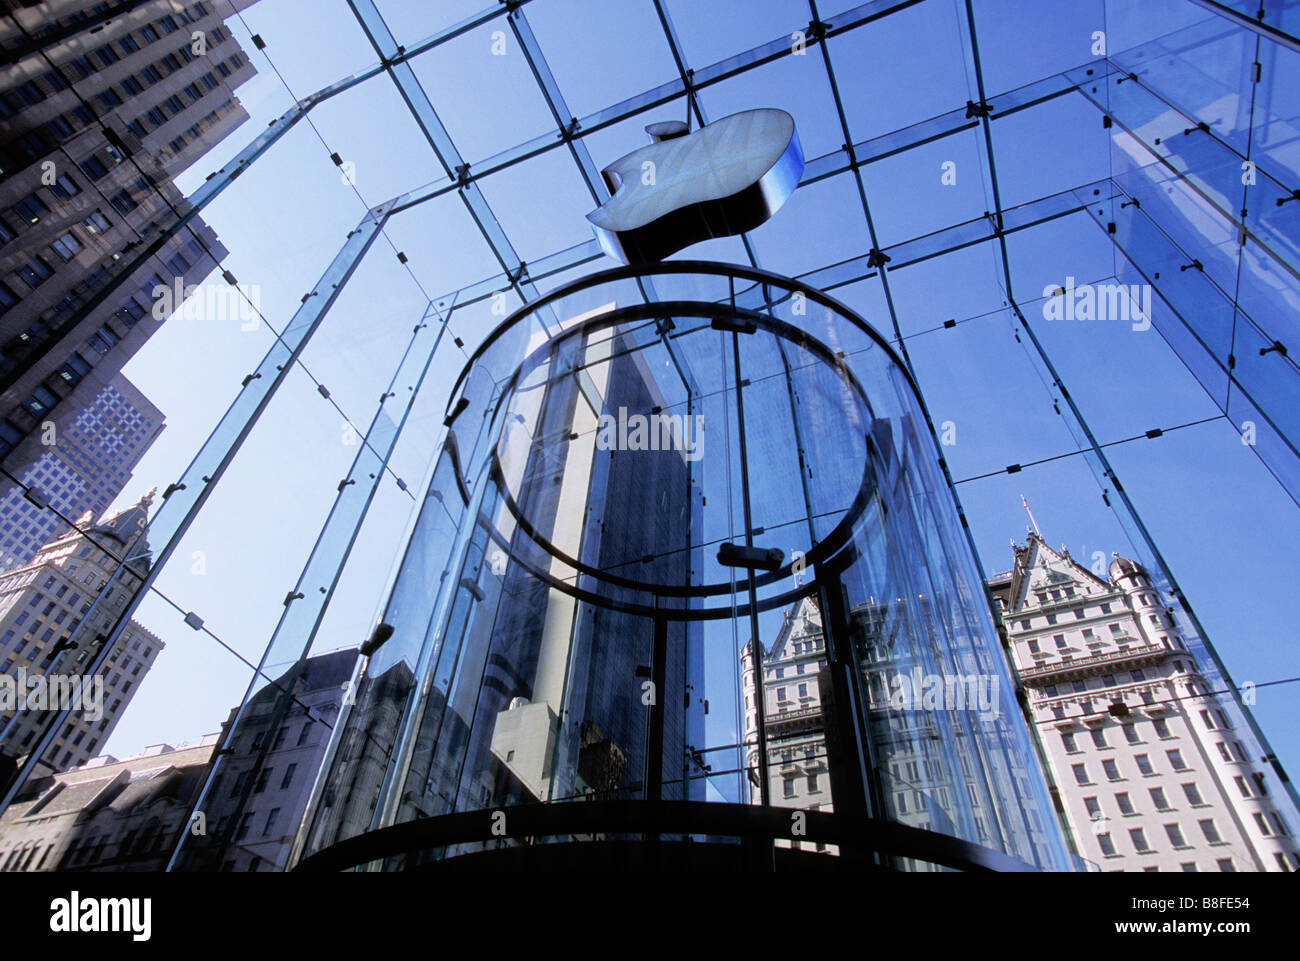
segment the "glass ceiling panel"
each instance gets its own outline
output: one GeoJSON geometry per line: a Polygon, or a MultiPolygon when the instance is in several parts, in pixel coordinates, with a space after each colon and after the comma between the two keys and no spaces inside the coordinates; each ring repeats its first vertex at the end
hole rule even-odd
{"type": "MultiPolygon", "coordinates": [[[[390,30],[401,44],[410,47],[432,35],[462,22],[481,13],[493,5],[480,0],[438,0],[434,3],[427,0],[376,0],[376,6],[390,30]]],[[[498,19],[499,26],[491,29],[506,29],[504,16],[498,19]]],[[[347,10],[346,3],[339,2],[342,9],[347,10]]]]}
{"type": "Polygon", "coordinates": [[[820,55],[811,49],[803,56],[786,56],[711,86],[700,92],[699,98],[710,122],[743,110],[767,107],[782,109],[793,116],[806,160],[838,149],[845,141],[835,111],[833,97],[820,55]]]}
{"type": "Polygon", "coordinates": [[[504,21],[491,21],[454,38],[409,62],[439,117],[465,161],[473,165],[513,145],[557,127],[518,44],[511,32],[503,38],[505,54],[493,54],[494,34],[504,30],[504,21]],[[466,84],[472,85],[473,96],[465,96],[466,84]]]}
{"type": "Polygon", "coordinates": [[[869,164],[861,170],[879,245],[884,247],[941,229],[954,223],[977,219],[993,207],[985,186],[983,137],[981,131],[970,129],[869,164]]]}
{"type": "MultiPolygon", "coordinates": [[[[711,0],[667,0],[665,5],[680,40],[688,67],[696,67],[721,61],[741,52],[766,43],[780,36],[792,36],[794,32],[805,30],[811,18],[810,10],[806,0],[755,0],[740,7],[711,0]]],[[[831,15],[825,10],[820,10],[824,16],[831,15]]]]}
{"type": "Polygon", "coordinates": [[[1073,93],[995,120],[991,129],[1002,204],[1011,206],[1111,176],[1108,130],[1104,128],[1101,112],[1080,94],[1073,93]]]}
{"type": "Polygon", "coordinates": [[[1104,0],[1080,0],[1066,4],[1043,3],[1038,0],[974,0],[975,27],[985,88],[990,98],[998,93],[1100,58],[1110,51],[1102,48],[1094,34],[1107,29],[1104,0]]]}
{"type": "Polygon", "coordinates": [[[854,177],[848,173],[798,189],[782,209],[768,222],[749,235],[764,269],[793,276],[823,265],[863,254],[871,248],[866,222],[854,177]],[[802,238],[801,245],[793,246],[781,242],[781,238],[796,235],[802,238]]]}
{"type": "Polygon", "coordinates": [[[527,4],[522,10],[543,50],[547,61],[573,116],[580,117],[679,77],[678,71],[654,7],[648,0],[640,0],[595,8],[581,0],[527,4]]]}
{"type": "Polygon", "coordinates": [[[410,268],[428,295],[436,298],[459,289],[467,277],[486,278],[501,270],[500,265],[472,218],[458,192],[451,192],[394,216],[386,226],[386,232],[398,249],[407,255],[410,268]],[[455,243],[449,243],[448,238],[455,238],[455,243]]]}
{"type": "Polygon", "coordinates": [[[482,186],[483,193],[512,242],[516,252],[525,262],[533,261],[557,249],[584,242],[593,235],[585,214],[595,209],[596,205],[568,149],[552,151],[513,166],[487,179],[482,186]]]}
{"type": "Polygon", "coordinates": [[[963,106],[969,100],[978,98],[971,91],[964,72],[963,46],[952,6],[946,2],[926,2],[903,9],[847,33],[830,38],[827,44],[854,142],[866,140],[963,106]],[[906,65],[898,63],[898,51],[907,50],[906,65]]]}
{"type": "Polygon", "coordinates": [[[330,152],[338,153],[347,166],[339,169],[335,177],[341,189],[350,192],[352,187],[372,206],[401,194],[418,184],[424,183],[443,172],[433,152],[404,103],[397,87],[386,77],[379,75],[320,104],[310,112],[310,121],[324,141],[320,150],[320,163],[331,164],[330,152]],[[373,130],[359,129],[354,121],[358,115],[386,118],[382,137],[375,136],[373,130]]]}

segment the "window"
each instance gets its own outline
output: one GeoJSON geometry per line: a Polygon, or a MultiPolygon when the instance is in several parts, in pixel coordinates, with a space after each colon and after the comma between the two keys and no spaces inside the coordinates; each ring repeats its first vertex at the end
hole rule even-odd
{"type": "Polygon", "coordinates": [[[1081,785],[1085,785],[1090,783],[1085,764],[1075,764],[1072,768],[1075,778],[1077,784],[1081,785]]]}
{"type": "Polygon", "coordinates": [[[17,274],[33,289],[37,288],[53,275],[53,270],[43,258],[36,256],[26,264],[17,268],[17,274]]]}
{"type": "Polygon", "coordinates": [[[1028,649],[1030,652],[1035,654],[1040,653],[1040,646],[1038,640],[1032,638],[1028,643],[1028,649]]]}
{"type": "Polygon", "coordinates": [[[287,768],[279,786],[280,790],[286,790],[290,785],[296,771],[297,763],[290,763],[287,768]]]}
{"type": "Polygon", "coordinates": [[[313,725],[313,721],[307,720],[304,724],[295,746],[301,746],[306,743],[313,725]]]}
{"type": "Polygon", "coordinates": [[[81,189],[71,177],[65,174],[59,174],[56,178],[54,184],[49,185],[50,191],[57,197],[63,199],[67,199],[80,193],[81,189]]]}
{"type": "Polygon", "coordinates": [[[1124,815],[1130,815],[1136,813],[1129,794],[1125,792],[1116,793],[1115,797],[1120,813],[1124,815]]]}
{"type": "Polygon", "coordinates": [[[1119,780],[1121,776],[1116,763],[1113,759],[1107,759],[1103,761],[1103,768],[1108,780],[1119,780]]]}
{"type": "Polygon", "coordinates": [[[1064,635],[1058,634],[1053,636],[1053,638],[1055,645],[1058,650],[1067,648],[1067,644],[1064,635]]]}
{"type": "Polygon", "coordinates": [[[12,209],[22,221],[32,224],[38,223],[42,215],[49,214],[49,209],[41,199],[34,194],[30,194],[14,205],[12,209]]]}
{"type": "Polygon", "coordinates": [[[1140,735],[1135,724],[1128,724],[1123,726],[1125,737],[1128,743],[1135,744],[1140,742],[1140,735]]]}
{"type": "Polygon", "coordinates": [[[126,214],[133,210],[138,206],[127,191],[122,189],[110,199],[110,203],[119,213],[126,214]]]}
{"type": "Polygon", "coordinates": [[[1104,748],[1108,746],[1104,729],[1093,729],[1090,733],[1095,747],[1100,748],[1104,748]]]}
{"type": "Polygon", "coordinates": [[[1147,755],[1142,755],[1136,755],[1134,759],[1141,774],[1146,775],[1154,774],[1152,766],[1147,755]]]}
{"type": "Polygon", "coordinates": [[[1272,831],[1263,814],[1256,811],[1253,816],[1257,827],[1264,836],[1272,836],[1272,831]]]}
{"type": "Polygon", "coordinates": [[[1243,798],[1251,798],[1253,795],[1247,782],[1243,776],[1239,775],[1234,777],[1234,782],[1243,798]]]}
{"type": "Polygon", "coordinates": [[[1152,722],[1156,734],[1159,738],[1166,739],[1171,736],[1167,721],[1163,719],[1156,719],[1152,722]]]}
{"type": "Polygon", "coordinates": [[[1116,853],[1113,841],[1109,834],[1099,834],[1097,837],[1103,855],[1108,856],[1114,856],[1116,853]]]}
{"type": "Polygon", "coordinates": [[[1220,871],[1224,873],[1235,873],[1235,866],[1231,858],[1226,858],[1217,860],[1220,871]]]}
{"type": "Polygon", "coordinates": [[[1187,846],[1180,827],[1177,823],[1173,823],[1164,825],[1166,834],[1173,847],[1177,848],[1187,846]]]}
{"type": "Polygon", "coordinates": [[[55,239],[51,244],[51,248],[65,261],[71,261],[83,247],[80,241],[70,231],[55,239]]]}
{"type": "Polygon", "coordinates": [[[818,775],[815,773],[809,773],[806,777],[806,788],[809,793],[814,793],[818,792],[818,775]]]}
{"type": "Polygon", "coordinates": [[[808,687],[806,683],[800,683],[798,686],[798,693],[800,698],[808,697],[808,687]]]}
{"type": "Polygon", "coordinates": [[[263,836],[269,836],[273,831],[281,809],[279,808],[274,808],[268,813],[263,832],[263,836]]]}
{"type": "Polygon", "coordinates": [[[1156,810],[1166,810],[1170,809],[1166,795],[1163,788],[1152,788],[1149,792],[1156,810]]]}
{"type": "Polygon", "coordinates": [[[1166,752],[1173,770],[1178,771],[1186,770],[1187,767],[1182,757],[1180,750],[1176,749],[1166,752]]]}
{"type": "Polygon", "coordinates": [[[1084,798],[1085,807],[1090,818],[1095,820],[1101,815],[1101,809],[1098,800],[1095,796],[1084,798]]]}
{"type": "Polygon", "coordinates": [[[1079,749],[1078,749],[1074,734],[1066,732],[1062,734],[1062,739],[1067,753],[1078,753],[1079,749]]]}
{"type": "Polygon", "coordinates": [[[1148,843],[1143,828],[1135,828],[1128,831],[1135,850],[1140,853],[1146,852],[1151,850],[1148,843]]]}
{"type": "Polygon", "coordinates": [[[1215,722],[1208,710],[1200,710],[1200,716],[1204,725],[1209,730],[1215,730],[1216,726],[1215,722]]]}
{"type": "Polygon", "coordinates": [[[795,777],[792,775],[786,775],[783,779],[783,797],[787,798],[791,798],[795,796],[795,777]]]}
{"type": "Polygon", "coordinates": [[[1213,819],[1205,819],[1198,822],[1206,841],[1213,844],[1221,843],[1222,839],[1213,819]]]}
{"type": "Polygon", "coordinates": [[[778,701],[782,701],[786,700],[786,688],[781,687],[776,690],[776,697],[778,701]]]}
{"type": "Polygon", "coordinates": [[[96,210],[82,221],[82,226],[86,228],[87,232],[91,234],[97,234],[107,230],[111,227],[111,223],[97,210],[96,210]]]}

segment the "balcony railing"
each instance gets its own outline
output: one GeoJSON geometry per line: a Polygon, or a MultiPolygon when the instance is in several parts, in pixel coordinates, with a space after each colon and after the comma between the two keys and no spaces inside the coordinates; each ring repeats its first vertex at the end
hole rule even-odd
{"type": "Polygon", "coordinates": [[[1045,677],[1055,674],[1082,670],[1109,664],[1116,664],[1138,660],[1146,661],[1175,652],[1158,644],[1146,644],[1138,648],[1064,661],[1055,661],[1051,663],[1022,669],[1019,673],[1022,680],[1045,677]]]}

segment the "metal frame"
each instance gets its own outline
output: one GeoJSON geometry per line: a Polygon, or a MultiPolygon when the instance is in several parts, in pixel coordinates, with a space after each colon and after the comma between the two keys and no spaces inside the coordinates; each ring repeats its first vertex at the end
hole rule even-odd
{"type": "MultiPolygon", "coordinates": [[[[595,203],[609,195],[582,138],[637,114],[684,99],[689,113],[704,124],[702,94],[711,86],[792,54],[790,40],[784,36],[703,68],[691,69],[663,0],[652,0],[680,77],[580,119],[573,118],[524,12],[528,0],[506,0],[408,47],[399,45],[372,0],[347,0],[381,62],[306,97],[256,137],[232,162],[210,176],[175,222],[160,228],[156,244],[176,234],[315,106],[382,73],[389,74],[442,168],[443,177],[370,210],[245,387],[184,475],[168,492],[148,531],[166,533],[166,546],[156,551],[146,588],[154,579],[331,306],[340,289],[389,217],[457,190],[503,272],[441,298],[460,309],[512,288],[527,303],[539,298],[536,281],[592,262],[602,255],[595,240],[523,264],[477,185],[484,178],[553,149],[566,147],[595,203]],[[461,156],[409,63],[415,58],[500,17],[505,17],[551,112],[555,129],[470,166],[461,156]]],[[[979,101],[903,129],[854,145],[826,38],[844,34],[926,0],[873,0],[824,21],[810,0],[807,45],[819,48],[845,142],[843,149],[809,161],[802,186],[846,172],[853,173],[868,230],[868,252],[851,260],[809,272],[802,279],[824,291],[879,275],[898,349],[911,367],[889,284],[888,273],[962,247],[993,241],[998,247],[1007,299],[1058,399],[1065,401],[1069,423],[1095,472],[1103,495],[1117,493],[1118,506],[1106,501],[1180,601],[1181,594],[1108,460],[1012,294],[1006,235],[1088,209],[1071,191],[1007,209],[1001,203],[993,146],[993,120],[1083,89],[1080,73],[1066,72],[989,99],[984,86],[973,4],[966,0],[964,30],[979,101]],[[861,173],[864,166],[979,125],[994,209],[985,217],[880,249],[861,173]]],[[[1213,0],[1190,0],[1265,41],[1296,49],[1297,39],[1267,24],[1253,21],[1213,0]]],[[[150,247],[128,262],[81,310],[92,310],[152,254],[150,247]]],[[[143,595],[143,588],[121,617],[100,654],[105,657],[143,595]]],[[[29,772],[26,767],[0,803],[7,806],[29,772]]],[[[39,742],[42,751],[63,722],[62,715],[39,742]]],[[[747,237],[741,238],[752,264],[759,264],[747,237]]],[[[1114,75],[1114,66],[1098,60],[1103,75],[1114,75]]],[[[1109,105],[1094,98],[1094,105],[1109,117],[1109,105]]],[[[1173,170],[1185,182],[1193,183],[1187,171],[1173,170]]],[[[1274,255],[1294,275],[1297,267],[1274,255]]],[[[1183,602],[1194,629],[1204,636],[1183,602]]]]}

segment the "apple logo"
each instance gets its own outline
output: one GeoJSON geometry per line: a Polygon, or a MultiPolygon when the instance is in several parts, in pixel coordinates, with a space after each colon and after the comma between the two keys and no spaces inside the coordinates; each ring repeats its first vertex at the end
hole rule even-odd
{"type": "Polygon", "coordinates": [[[804,159],[792,116],[783,110],[766,108],[738,112],[691,132],[679,120],[646,126],[653,142],[618,159],[601,172],[614,196],[587,216],[604,250],[625,264],[644,264],[658,261],[694,243],[753,230],[771,217],[794,191],[804,170],[804,159]]]}

